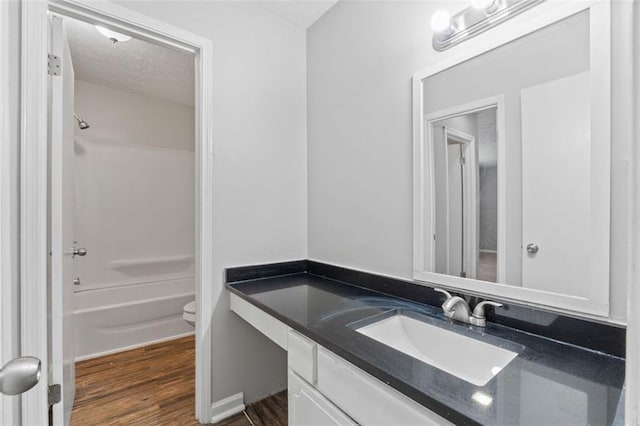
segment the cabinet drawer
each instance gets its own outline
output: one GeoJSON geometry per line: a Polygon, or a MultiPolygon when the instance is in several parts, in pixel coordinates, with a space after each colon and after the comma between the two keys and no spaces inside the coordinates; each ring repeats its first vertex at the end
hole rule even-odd
{"type": "Polygon", "coordinates": [[[312,341],[293,330],[289,330],[288,337],[288,367],[309,383],[313,385],[316,381],[316,355],[317,345],[312,341]]]}
{"type": "Polygon", "coordinates": [[[419,425],[424,426],[451,425],[451,423],[373,377],[321,347],[317,350],[317,389],[349,416],[360,424],[367,426],[372,425],[419,425]]]}

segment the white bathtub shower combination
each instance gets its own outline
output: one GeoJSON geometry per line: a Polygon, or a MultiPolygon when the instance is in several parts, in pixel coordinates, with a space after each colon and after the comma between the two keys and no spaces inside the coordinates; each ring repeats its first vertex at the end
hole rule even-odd
{"type": "MultiPolygon", "coordinates": [[[[193,333],[193,328],[182,319],[183,307],[195,298],[194,269],[195,232],[194,227],[195,159],[193,150],[185,149],[185,141],[178,141],[171,147],[174,139],[182,134],[173,129],[164,131],[158,128],[177,120],[184,129],[194,108],[77,81],[76,107],[91,124],[91,129],[76,132],[74,168],[75,196],[75,231],[79,244],[87,248],[88,254],[74,263],[81,284],[76,287],[75,296],[76,360],[82,360],[193,333]],[[125,104],[152,114],[154,122],[140,120],[140,114],[126,109],[125,104]],[[110,114],[101,113],[106,107],[110,114]]],[[[182,137],[194,139],[187,131],[182,137]]]]}

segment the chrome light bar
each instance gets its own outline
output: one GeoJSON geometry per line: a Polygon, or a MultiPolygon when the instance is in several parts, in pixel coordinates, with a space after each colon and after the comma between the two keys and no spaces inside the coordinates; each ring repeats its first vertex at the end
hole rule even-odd
{"type": "Polygon", "coordinates": [[[489,6],[483,9],[479,9],[471,6],[451,17],[449,27],[444,30],[435,32],[432,41],[433,48],[437,51],[444,51],[490,29],[508,20],[545,1],[546,0],[494,0],[489,6]]]}

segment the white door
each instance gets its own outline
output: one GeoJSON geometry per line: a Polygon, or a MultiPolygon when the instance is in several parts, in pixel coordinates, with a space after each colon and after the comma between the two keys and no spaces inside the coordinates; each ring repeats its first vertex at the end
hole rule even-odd
{"type": "Polygon", "coordinates": [[[50,383],[62,385],[61,401],[53,406],[53,426],[69,425],[75,392],[75,371],[73,347],[73,312],[74,262],[77,258],[73,253],[73,249],[77,247],[73,234],[73,208],[74,194],[72,161],[73,157],[73,137],[75,125],[74,112],[74,73],[69,48],[64,31],[62,17],[51,16],[49,21],[51,34],[51,52],[60,59],[60,74],[50,76],[50,115],[51,119],[50,144],[50,235],[51,252],[50,277],[51,282],[50,305],[50,338],[49,365],[50,383]]]}
{"type": "Polygon", "coordinates": [[[443,198],[443,206],[435,208],[442,212],[441,216],[445,225],[446,245],[445,249],[446,271],[448,275],[476,278],[478,248],[477,227],[478,218],[477,197],[477,177],[476,146],[475,137],[445,126],[442,151],[444,151],[442,180],[436,182],[436,186],[442,186],[446,194],[443,198]]]}
{"type": "Polygon", "coordinates": [[[591,163],[598,160],[591,157],[590,111],[590,76],[586,72],[525,89],[521,92],[522,120],[523,202],[522,281],[523,287],[581,297],[589,297],[588,289],[598,287],[592,280],[601,274],[593,275],[589,268],[597,267],[591,260],[591,254],[593,235],[591,211],[592,195],[591,163]]]}

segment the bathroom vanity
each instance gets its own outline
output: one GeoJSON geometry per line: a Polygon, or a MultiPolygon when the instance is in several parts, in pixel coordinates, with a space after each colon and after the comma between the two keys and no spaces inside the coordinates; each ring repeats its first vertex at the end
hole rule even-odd
{"type": "Polygon", "coordinates": [[[236,313],[288,352],[289,423],[293,425],[315,424],[322,425],[348,425],[382,423],[380,424],[416,424],[429,425],[452,424],[441,417],[398,392],[295,330],[256,307],[236,294],[231,294],[231,310],[236,313]]]}
{"type": "Polygon", "coordinates": [[[445,298],[428,287],[309,261],[227,270],[227,281],[231,310],[287,351],[290,424],[574,424],[620,424],[625,361],[620,356],[624,346],[624,335],[616,327],[572,319],[513,305],[499,309],[523,323],[523,329],[496,324],[497,316],[493,312],[485,328],[458,323],[444,317],[439,305],[445,298]],[[579,321],[583,337],[570,343],[545,336],[545,332],[558,334],[558,324],[579,321]],[[532,326],[542,332],[534,335],[532,326]]]}
{"type": "MultiPolygon", "coordinates": [[[[622,424],[625,336],[619,313],[614,316],[610,297],[627,283],[614,279],[614,271],[624,271],[629,265],[618,260],[612,249],[612,189],[622,172],[611,167],[611,4],[606,0],[576,2],[542,2],[522,21],[486,34],[482,43],[469,40],[458,54],[444,55],[413,75],[413,204],[400,207],[413,210],[413,280],[394,279],[310,261],[227,270],[227,287],[231,292],[231,309],[288,352],[290,424],[364,424],[606,425],[622,424]],[[469,307],[476,309],[484,298],[504,304],[488,309],[486,327],[457,322],[445,316],[441,307],[445,299],[434,287],[460,294],[449,299],[464,305],[467,315],[453,315],[449,302],[445,307],[449,316],[468,319],[469,307]]],[[[366,253],[351,253],[347,259],[361,259],[375,269],[366,253]]]]}
{"type": "Polygon", "coordinates": [[[327,349],[291,330],[289,334],[288,360],[289,374],[289,407],[290,425],[315,423],[322,424],[350,425],[355,423],[351,418],[357,419],[357,424],[411,424],[431,425],[452,424],[443,418],[399,393],[392,388],[339,357],[327,349]]]}

